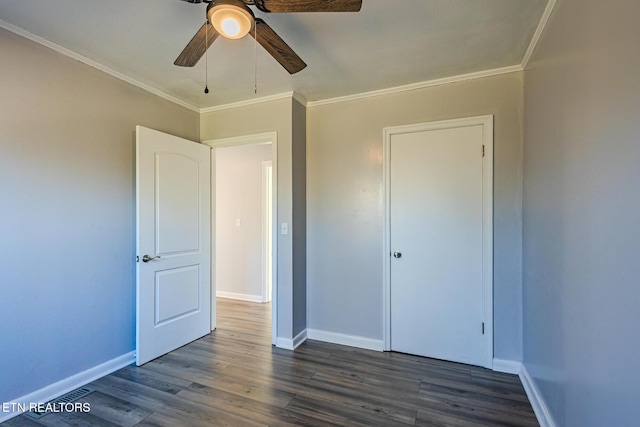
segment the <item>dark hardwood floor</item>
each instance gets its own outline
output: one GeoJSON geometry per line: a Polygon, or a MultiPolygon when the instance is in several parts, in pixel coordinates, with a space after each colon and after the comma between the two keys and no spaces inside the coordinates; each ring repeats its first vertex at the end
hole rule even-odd
{"type": "Polygon", "coordinates": [[[271,347],[271,305],[218,299],[218,329],[209,335],[141,367],[129,366],[90,384],[96,391],[80,400],[91,404],[91,413],[49,414],[35,421],[23,415],[6,422],[7,426],[194,426],[313,425],[374,426],[410,425],[425,426],[538,426],[537,422],[518,377],[494,372],[481,368],[397,353],[381,353],[309,340],[293,352],[271,347]]]}

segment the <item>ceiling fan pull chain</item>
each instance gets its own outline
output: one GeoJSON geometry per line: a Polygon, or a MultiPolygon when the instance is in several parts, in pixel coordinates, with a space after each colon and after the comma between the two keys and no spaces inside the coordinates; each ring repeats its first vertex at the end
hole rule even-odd
{"type": "Polygon", "coordinates": [[[208,84],[208,28],[209,24],[208,20],[206,21],[205,22],[205,86],[204,93],[207,94],[209,93],[208,84]]]}
{"type": "Polygon", "coordinates": [[[257,47],[258,43],[257,34],[257,29],[258,23],[254,21],[254,75],[254,94],[257,95],[257,47]]]}

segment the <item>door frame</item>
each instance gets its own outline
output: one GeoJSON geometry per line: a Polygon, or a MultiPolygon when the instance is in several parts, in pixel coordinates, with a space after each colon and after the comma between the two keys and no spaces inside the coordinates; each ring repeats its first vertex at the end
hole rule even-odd
{"type": "Polygon", "coordinates": [[[388,127],[383,128],[383,196],[384,200],[383,247],[383,343],[385,352],[391,350],[391,222],[390,214],[391,200],[390,188],[391,140],[393,135],[483,125],[483,145],[484,149],[483,168],[483,269],[482,277],[483,287],[483,316],[484,328],[482,358],[484,367],[492,369],[493,365],[493,123],[494,119],[493,115],[438,121],[417,124],[388,127]]]}
{"type": "MultiPolygon", "coordinates": [[[[273,252],[269,257],[269,252],[273,246],[272,242],[274,238],[272,226],[273,218],[269,222],[269,214],[273,215],[273,198],[269,199],[269,193],[273,194],[273,160],[262,161],[262,224],[263,228],[262,239],[262,302],[268,302],[272,301],[272,289],[273,281],[269,274],[270,266],[268,260],[269,258],[273,259],[273,252]],[[267,231],[271,228],[270,237],[267,231]],[[269,240],[271,240],[271,247],[269,247],[269,240]]],[[[271,260],[271,265],[274,263],[271,260]]]]}
{"type": "Polygon", "coordinates": [[[216,184],[215,180],[216,172],[215,168],[216,162],[216,149],[227,147],[231,147],[247,145],[258,145],[271,144],[272,152],[272,241],[272,344],[276,346],[277,330],[277,298],[278,292],[277,279],[278,251],[277,226],[278,198],[277,139],[277,131],[216,139],[201,142],[212,148],[211,153],[211,214],[212,218],[211,229],[211,250],[212,264],[211,273],[211,294],[212,301],[211,320],[212,330],[216,328],[216,303],[215,263],[216,255],[215,247],[216,239],[216,184]]]}

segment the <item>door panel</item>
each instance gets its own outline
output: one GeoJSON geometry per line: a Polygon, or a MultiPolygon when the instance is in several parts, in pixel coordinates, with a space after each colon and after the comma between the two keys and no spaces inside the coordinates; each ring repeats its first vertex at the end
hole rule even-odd
{"type": "Polygon", "coordinates": [[[137,204],[137,274],[136,299],[137,303],[136,322],[137,364],[140,365],[186,344],[209,333],[211,329],[210,234],[210,147],[137,126],[137,144],[136,198],[137,204]],[[144,254],[154,259],[144,263],[144,254]]]}
{"type": "Polygon", "coordinates": [[[155,277],[155,326],[157,327],[163,324],[197,312],[200,307],[200,278],[199,265],[191,266],[161,271],[157,271],[155,277]]]}
{"type": "Polygon", "coordinates": [[[155,156],[156,192],[156,211],[157,227],[156,231],[157,253],[163,255],[196,252],[200,250],[199,194],[200,190],[199,180],[200,172],[198,159],[190,158],[178,153],[170,152],[156,152],[155,156]]]}
{"type": "Polygon", "coordinates": [[[481,365],[483,353],[482,325],[483,319],[483,161],[482,157],[483,127],[479,125],[444,129],[438,129],[392,135],[390,142],[390,245],[392,251],[401,253],[400,258],[391,258],[391,350],[460,362],[481,365]]]}

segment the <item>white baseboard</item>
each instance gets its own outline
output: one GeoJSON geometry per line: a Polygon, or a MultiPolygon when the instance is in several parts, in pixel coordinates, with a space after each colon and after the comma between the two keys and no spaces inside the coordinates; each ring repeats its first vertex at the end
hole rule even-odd
{"type": "Polygon", "coordinates": [[[522,363],[518,361],[502,359],[498,359],[494,358],[493,361],[493,371],[505,373],[518,375],[522,368],[522,363]]]}
{"type": "Polygon", "coordinates": [[[284,338],[280,337],[277,337],[275,346],[286,350],[294,350],[293,343],[293,339],[284,338]]]}
{"type": "Polygon", "coordinates": [[[555,427],[556,424],[543,397],[529,373],[524,365],[520,371],[519,376],[537,419],[541,427],[555,427]]]}
{"type": "Polygon", "coordinates": [[[383,351],[383,341],[357,336],[350,335],[314,329],[307,329],[307,336],[309,339],[321,341],[354,347],[378,351],[383,351]]]}
{"type": "Polygon", "coordinates": [[[295,350],[299,346],[306,341],[307,337],[307,329],[302,331],[292,339],[277,337],[276,342],[276,347],[281,348],[288,350],[295,350]]]}
{"type": "Polygon", "coordinates": [[[261,295],[253,295],[237,293],[221,291],[216,291],[216,298],[222,298],[239,300],[251,302],[262,303],[263,299],[261,295]]]}
{"type": "MultiPolygon", "coordinates": [[[[74,375],[11,401],[16,403],[25,404],[27,408],[30,403],[46,403],[58,397],[118,370],[135,362],[135,352],[132,351],[74,375]]],[[[0,423],[1,423],[21,414],[21,411],[0,413],[0,423]]]]}

